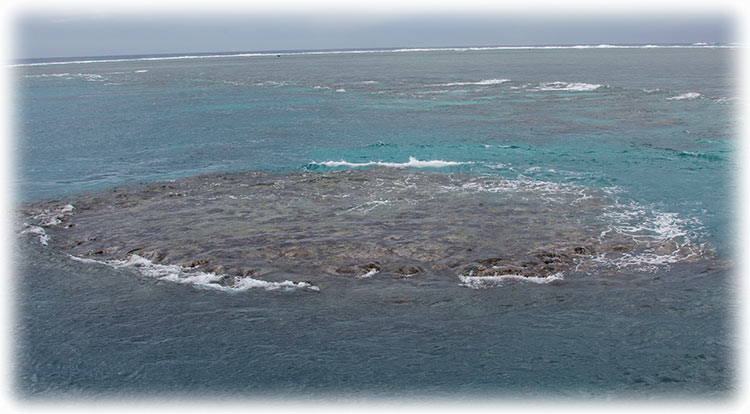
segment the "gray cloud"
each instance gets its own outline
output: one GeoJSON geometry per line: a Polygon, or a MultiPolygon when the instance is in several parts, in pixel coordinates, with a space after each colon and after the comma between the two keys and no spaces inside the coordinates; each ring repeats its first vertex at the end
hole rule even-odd
{"type": "Polygon", "coordinates": [[[15,58],[61,57],[199,52],[407,47],[573,44],[614,43],[618,44],[715,42],[724,43],[735,41],[734,21],[726,15],[694,16],[592,16],[574,17],[566,16],[494,15],[486,16],[467,14],[398,15],[371,17],[344,14],[316,15],[245,14],[233,16],[216,14],[206,16],[188,15],[177,16],[157,15],[78,15],[26,14],[15,19],[15,58]]]}

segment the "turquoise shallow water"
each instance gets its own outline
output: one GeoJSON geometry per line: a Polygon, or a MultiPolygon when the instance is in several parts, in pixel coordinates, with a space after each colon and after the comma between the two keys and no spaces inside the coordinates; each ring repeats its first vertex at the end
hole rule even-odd
{"type": "Polygon", "coordinates": [[[506,180],[567,193],[573,188],[603,193],[616,205],[609,216],[612,228],[635,237],[655,237],[705,249],[701,261],[662,260],[654,266],[616,266],[604,272],[567,272],[563,280],[547,284],[505,283],[486,289],[471,289],[450,278],[342,280],[317,294],[254,289],[234,294],[154,279],[129,269],[74,261],[51,246],[40,245],[38,233],[20,234],[16,257],[18,264],[18,387],[24,394],[69,393],[227,392],[246,396],[291,393],[493,393],[497,395],[670,395],[674,393],[725,394],[733,388],[730,318],[734,209],[736,88],[733,71],[736,50],[711,48],[634,48],[630,49],[544,49],[281,55],[99,62],[22,66],[16,67],[16,187],[19,204],[59,198],[63,204],[88,192],[207,173],[258,170],[273,174],[322,173],[375,167],[506,180]]]}

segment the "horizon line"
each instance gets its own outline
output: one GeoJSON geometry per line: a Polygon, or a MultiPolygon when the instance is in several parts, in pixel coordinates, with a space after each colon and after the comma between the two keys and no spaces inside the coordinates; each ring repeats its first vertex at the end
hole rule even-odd
{"type": "Polygon", "coordinates": [[[76,56],[37,57],[13,59],[13,63],[4,66],[9,67],[39,66],[61,64],[79,64],[136,61],[167,60],[231,57],[291,56],[298,55],[333,54],[395,53],[404,52],[463,51],[504,50],[577,49],[607,49],[618,48],[627,49],[670,48],[730,48],[742,46],[736,42],[723,43],[719,42],[695,42],[691,43],[631,43],[563,44],[515,45],[475,46],[430,46],[367,48],[315,49],[299,49],[244,51],[173,52],[167,53],[125,54],[76,56]]]}

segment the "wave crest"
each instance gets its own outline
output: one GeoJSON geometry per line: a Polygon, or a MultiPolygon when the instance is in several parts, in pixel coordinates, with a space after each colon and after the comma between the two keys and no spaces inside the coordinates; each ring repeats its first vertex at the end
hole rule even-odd
{"type": "Polygon", "coordinates": [[[472,289],[484,289],[502,286],[510,282],[525,282],[539,284],[546,284],[565,279],[562,271],[554,274],[543,277],[530,277],[522,275],[509,274],[489,276],[458,275],[460,282],[460,286],[468,287],[472,289]]]}
{"type": "Polygon", "coordinates": [[[573,83],[558,81],[553,82],[545,82],[541,84],[535,89],[541,91],[593,91],[603,87],[605,85],[598,84],[594,84],[579,82],[571,82],[573,83]]]}
{"type": "Polygon", "coordinates": [[[485,80],[476,81],[454,82],[431,85],[434,86],[454,86],[477,85],[495,85],[510,82],[510,79],[483,79],[485,80]]]}
{"type": "Polygon", "coordinates": [[[667,98],[667,100],[692,100],[700,97],[701,95],[700,93],[694,92],[688,92],[679,95],[667,98]]]}
{"type": "Polygon", "coordinates": [[[401,163],[394,162],[374,161],[360,162],[362,163],[343,161],[345,160],[335,161],[312,162],[307,165],[309,166],[343,167],[349,167],[354,168],[372,166],[381,166],[395,168],[405,168],[409,167],[418,168],[438,168],[469,164],[473,162],[448,161],[442,160],[420,160],[410,155],[409,161],[401,163]]]}
{"type": "Polygon", "coordinates": [[[315,291],[320,291],[318,287],[308,282],[287,280],[280,282],[274,282],[261,280],[250,277],[234,277],[210,272],[192,271],[177,265],[169,265],[157,264],[146,258],[134,254],[123,260],[111,260],[101,261],[69,255],[71,259],[84,263],[91,263],[102,264],[117,268],[133,268],[143,275],[149,277],[164,281],[182,284],[187,284],[201,288],[218,290],[228,292],[243,292],[251,289],[280,290],[284,291],[304,289],[315,291]],[[223,283],[228,279],[233,279],[231,284],[223,283]]]}

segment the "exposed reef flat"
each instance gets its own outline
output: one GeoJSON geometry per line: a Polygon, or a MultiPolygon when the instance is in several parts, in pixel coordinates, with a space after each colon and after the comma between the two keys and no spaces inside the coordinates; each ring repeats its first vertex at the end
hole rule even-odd
{"type": "Polygon", "coordinates": [[[79,259],[121,264],[136,259],[178,270],[175,278],[211,273],[207,284],[235,289],[247,280],[280,281],[290,279],[318,286],[343,278],[374,278],[451,277],[470,287],[518,279],[552,282],[570,270],[585,271],[594,267],[655,266],[699,258],[708,253],[681,231],[678,218],[621,205],[607,194],[584,187],[527,180],[508,180],[456,174],[440,174],[379,167],[326,173],[269,174],[264,172],[212,173],[170,181],[106,190],[74,197],[25,205],[22,211],[25,231],[43,243],[79,259]]]}

